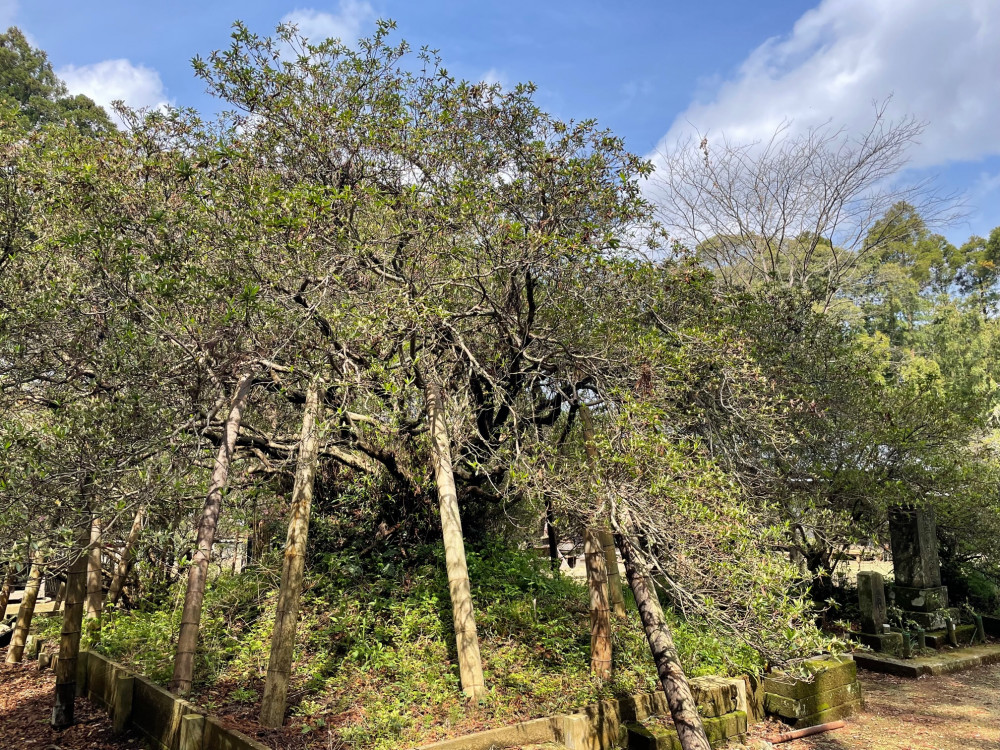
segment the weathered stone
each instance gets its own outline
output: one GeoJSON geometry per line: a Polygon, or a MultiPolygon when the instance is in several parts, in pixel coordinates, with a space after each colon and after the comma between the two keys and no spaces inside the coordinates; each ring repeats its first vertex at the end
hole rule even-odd
{"type": "Polygon", "coordinates": [[[110,713],[112,719],[113,731],[116,734],[123,732],[131,718],[132,712],[134,677],[131,675],[117,674],[114,680],[112,694],[112,703],[110,713]]]}
{"type": "Polygon", "coordinates": [[[27,659],[36,659],[42,648],[45,642],[44,639],[40,639],[37,635],[28,635],[25,642],[23,657],[27,659]]]}
{"type": "Polygon", "coordinates": [[[559,741],[565,729],[564,715],[527,721],[514,725],[476,733],[462,737],[453,738],[421,746],[419,750],[492,750],[496,748],[513,747],[559,741]]]}
{"type": "Polygon", "coordinates": [[[857,666],[850,655],[842,655],[817,658],[805,661],[801,665],[810,676],[804,679],[782,671],[775,671],[764,677],[764,692],[798,700],[819,693],[856,681],[857,666]]]}
{"type": "Polygon", "coordinates": [[[267,746],[238,731],[224,728],[215,717],[210,716],[205,718],[204,746],[213,750],[270,750],[267,746]]]}
{"type": "Polygon", "coordinates": [[[856,714],[864,708],[863,700],[859,699],[798,719],[794,722],[793,728],[800,729],[843,719],[856,714]]]}
{"type": "Polygon", "coordinates": [[[137,677],[134,684],[133,697],[133,714],[131,724],[156,747],[166,750],[178,750],[180,738],[180,727],[183,716],[194,713],[199,713],[193,705],[175,696],[144,678],[137,677]]]}
{"type": "MultiPolygon", "coordinates": [[[[632,722],[626,725],[629,750],[683,750],[675,730],[656,727],[651,729],[639,723],[632,722]]],[[[717,717],[703,719],[703,726],[712,748],[724,747],[729,740],[743,741],[747,731],[747,718],[745,712],[737,711],[717,717]]]]}
{"type": "Polygon", "coordinates": [[[862,643],[877,652],[900,656],[903,649],[903,637],[901,633],[897,632],[883,633],[880,634],[864,633],[855,634],[855,637],[862,643]]]}
{"type": "Polygon", "coordinates": [[[585,714],[574,714],[563,717],[561,732],[559,736],[561,744],[570,750],[600,750],[604,747],[610,747],[616,744],[613,740],[607,744],[602,744],[602,735],[590,723],[585,714]]]}
{"type": "Polygon", "coordinates": [[[630,750],[682,750],[679,740],[675,732],[659,731],[655,733],[639,722],[631,722],[626,725],[628,739],[627,746],[630,750]]]}
{"type": "Polygon", "coordinates": [[[896,606],[904,610],[922,612],[932,612],[948,607],[948,598],[947,587],[941,586],[926,588],[919,588],[897,585],[894,589],[896,606]]]}
{"type": "Polygon", "coordinates": [[[743,678],[745,689],[745,698],[739,706],[739,710],[743,710],[747,713],[748,721],[753,724],[763,721],[765,717],[764,706],[764,698],[763,677],[755,675],[748,675],[743,678]]]}
{"type": "Polygon", "coordinates": [[[943,610],[939,610],[931,612],[906,611],[905,614],[906,619],[912,622],[918,627],[928,631],[944,630],[946,626],[946,620],[950,617],[954,621],[959,620],[959,611],[956,607],[943,610]]]}
{"type": "Polygon", "coordinates": [[[857,682],[853,682],[820,693],[808,696],[798,700],[765,692],[765,708],[768,713],[779,716],[787,720],[796,720],[834,708],[843,704],[861,699],[861,685],[857,682]]]}
{"type": "Polygon", "coordinates": [[[619,707],[619,714],[622,721],[641,721],[652,716],[660,716],[669,714],[669,709],[664,692],[660,690],[652,693],[640,694],[630,698],[624,698],[618,701],[619,707]]]}
{"type": "Polygon", "coordinates": [[[178,750],[203,750],[204,744],[205,717],[197,714],[189,714],[182,717],[181,722],[180,731],[179,746],[178,750]]]}
{"type": "Polygon", "coordinates": [[[872,671],[897,675],[902,677],[915,678],[926,675],[937,675],[963,671],[982,665],[987,665],[1000,663],[1000,646],[987,645],[940,652],[907,660],[903,660],[885,655],[859,652],[854,654],[857,664],[862,668],[872,671]]]}
{"type": "Polygon", "coordinates": [[[896,585],[921,589],[941,586],[941,578],[934,512],[932,508],[912,509],[897,508],[890,512],[889,517],[890,540],[893,559],[893,567],[896,585]]]}
{"type": "Polygon", "coordinates": [[[564,735],[561,741],[569,750],[599,750],[612,747],[618,743],[621,730],[621,709],[618,701],[603,701],[587,707],[581,714],[567,716],[564,722],[564,735]]]}
{"type": "MultiPolygon", "coordinates": [[[[939,649],[943,648],[949,644],[949,637],[947,629],[942,629],[925,633],[925,639],[928,646],[932,648],[939,649]]],[[[956,637],[961,645],[971,645],[975,635],[976,629],[974,625],[960,625],[956,627],[956,637]]]]}
{"type": "Polygon", "coordinates": [[[718,717],[739,710],[738,701],[739,695],[737,687],[733,680],[715,676],[706,676],[693,679],[689,681],[693,697],[701,716],[707,718],[718,717]]]}
{"type": "Polygon", "coordinates": [[[887,621],[887,606],[883,579],[880,573],[873,571],[860,571],[857,577],[857,582],[862,632],[872,634],[882,634],[884,625],[887,621]]]}

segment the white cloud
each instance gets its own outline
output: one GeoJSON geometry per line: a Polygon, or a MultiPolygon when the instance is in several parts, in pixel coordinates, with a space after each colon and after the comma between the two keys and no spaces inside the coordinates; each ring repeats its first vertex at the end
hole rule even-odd
{"type": "Polygon", "coordinates": [[[337,12],[331,13],[309,8],[297,9],[287,14],[281,19],[283,23],[289,23],[297,26],[301,34],[314,44],[321,42],[328,38],[335,38],[350,46],[361,36],[363,28],[376,16],[371,5],[365,0],[340,0],[337,12]]]}
{"type": "Polygon", "coordinates": [[[126,59],[115,59],[82,66],[68,65],[57,70],[57,75],[64,80],[71,94],[84,94],[109,110],[112,101],[121,100],[132,108],[157,108],[169,104],[162,81],[156,70],[140,65],[135,65],[126,59]]]}
{"type": "Polygon", "coordinates": [[[924,167],[1000,155],[1000,1],[987,0],[824,0],[814,9],[801,16],[788,36],[770,39],[751,53],[733,78],[716,87],[711,100],[694,102],[675,121],[659,146],[667,150],[680,138],[696,133],[723,134],[731,140],[742,142],[767,138],[782,121],[792,121],[794,130],[830,121],[857,130],[871,123],[874,103],[892,96],[888,112],[895,118],[909,113],[929,125],[911,153],[911,165],[924,167]]]}
{"type": "Polygon", "coordinates": [[[506,88],[507,86],[507,77],[504,72],[494,67],[493,67],[483,73],[480,79],[481,82],[491,86],[495,84],[499,84],[506,88]]]}

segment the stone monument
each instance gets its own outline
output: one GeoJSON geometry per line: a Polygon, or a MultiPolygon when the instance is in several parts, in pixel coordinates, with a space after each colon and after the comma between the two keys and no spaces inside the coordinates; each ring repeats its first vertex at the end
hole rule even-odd
{"type": "Polygon", "coordinates": [[[902,653],[903,637],[900,632],[886,632],[885,626],[888,621],[887,603],[882,575],[874,571],[859,571],[857,578],[857,582],[861,620],[861,633],[856,637],[863,643],[876,651],[897,654],[902,653]]]}
{"type": "Polygon", "coordinates": [[[939,630],[945,628],[947,616],[958,622],[958,609],[948,609],[947,587],[941,585],[941,577],[935,519],[933,509],[896,508],[889,513],[889,527],[895,579],[895,605],[904,611],[904,616],[926,630],[939,630]]]}

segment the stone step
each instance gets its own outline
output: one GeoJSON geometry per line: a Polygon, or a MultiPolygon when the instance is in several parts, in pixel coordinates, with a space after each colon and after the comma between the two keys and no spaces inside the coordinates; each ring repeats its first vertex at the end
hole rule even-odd
{"type": "Polygon", "coordinates": [[[926,675],[938,675],[963,671],[984,665],[1000,663],[1000,646],[994,645],[979,646],[942,651],[926,656],[905,660],[875,653],[855,652],[854,658],[859,667],[872,671],[892,674],[904,677],[915,678],[926,675]]]}
{"type": "MultiPolygon", "coordinates": [[[[947,634],[947,630],[936,630],[925,633],[926,645],[931,648],[940,649],[950,645],[947,634]]],[[[971,644],[974,638],[977,628],[973,625],[959,625],[955,627],[957,640],[960,646],[966,646],[971,644]]]]}

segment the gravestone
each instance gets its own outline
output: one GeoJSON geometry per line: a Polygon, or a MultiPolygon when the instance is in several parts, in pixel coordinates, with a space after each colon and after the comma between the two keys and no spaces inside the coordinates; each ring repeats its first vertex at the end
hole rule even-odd
{"type": "Polygon", "coordinates": [[[935,519],[933,509],[911,509],[897,508],[890,512],[889,517],[890,538],[896,584],[902,586],[920,589],[927,589],[941,586],[941,579],[935,519]]]}
{"type": "Polygon", "coordinates": [[[873,571],[860,571],[857,577],[857,581],[862,632],[857,635],[858,640],[876,651],[892,654],[901,654],[903,643],[902,634],[897,632],[886,632],[884,627],[888,620],[887,604],[883,579],[880,573],[873,571]]]}
{"type": "Polygon", "coordinates": [[[941,577],[934,511],[930,508],[896,508],[889,513],[889,527],[895,579],[895,605],[904,611],[907,618],[928,630],[944,629],[945,617],[954,615],[948,608],[947,588],[941,585],[941,577]]]}
{"type": "Polygon", "coordinates": [[[882,634],[884,625],[887,621],[887,607],[883,580],[880,573],[873,571],[860,571],[857,577],[857,581],[862,632],[876,634],[882,634]]]}

